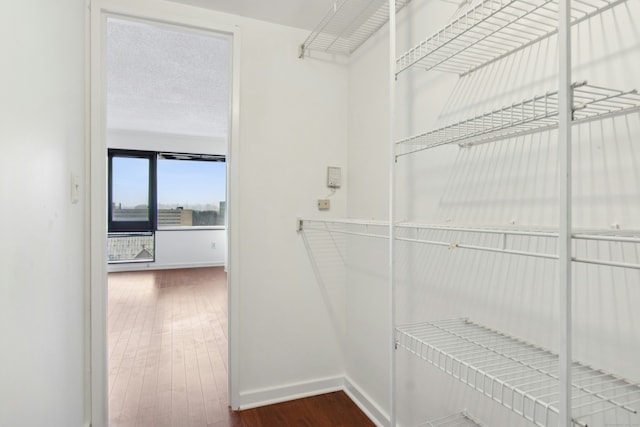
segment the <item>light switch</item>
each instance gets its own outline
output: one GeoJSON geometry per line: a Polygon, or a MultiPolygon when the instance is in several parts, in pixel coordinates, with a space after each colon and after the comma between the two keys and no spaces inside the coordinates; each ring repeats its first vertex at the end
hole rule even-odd
{"type": "Polygon", "coordinates": [[[79,200],[80,186],[80,177],[76,174],[72,174],[71,177],[71,203],[73,204],[77,204],[79,200]]]}

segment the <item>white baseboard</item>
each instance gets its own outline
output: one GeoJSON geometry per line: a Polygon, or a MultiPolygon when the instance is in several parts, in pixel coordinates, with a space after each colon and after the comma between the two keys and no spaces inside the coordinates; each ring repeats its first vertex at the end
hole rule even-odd
{"type": "Polygon", "coordinates": [[[220,267],[225,266],[223,262],[214,262],[192,263],[159,264],[152,262],[141,262],[137,263],[133,262],[134,263],[116,263],[107,265],[107,272],[136,271],[159,270],[168,269],[195,268],[204,267],[220,267]]]}
{"type": "Polygon", "coordinates": [[[365,414],[377,427],[386,427],[389,423],[389,418],[387,413],[375,402],[355,383],[350,378],[342,376],[337,376],[313,381],[290,384],[283,386],[250,391],[240,393],[240,407],[233,409],[243,410],[318,395],[338,391],[344,391],[349,397],[365,414]]]}
{"type": "Polygon", "coordinates": [[[240,403],[239,410],[247,409],[313,396],[331,392],[344,390],[344,376],[336,376],[323,379],[306,382],[295,383],[277,387],[241,392],[239,398],[240,403]]]}
{"type": "Polygon", "coordinates": [[[377,427],[384,427],[389,425],[389,417],[387,413],[379,407],[379,405],[375,402],[354,382],[350,378],[346,377],[344,379],[344,391],[351,399],[367,416],[377,427]]]}

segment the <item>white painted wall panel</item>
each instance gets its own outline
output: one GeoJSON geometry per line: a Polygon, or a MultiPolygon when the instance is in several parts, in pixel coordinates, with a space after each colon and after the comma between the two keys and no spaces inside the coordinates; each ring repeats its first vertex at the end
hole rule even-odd
{"type": "MultiPolygon", "coordinates": [[[[241,21],[242,39],[240,167],[240,211],[236,225],[239,229],[239,256],[241,304],[241,354],[240,379],[242,392],[246,392],[340,375],[344,372],[338,336],[332,324],[343,322],[344,313],[330,310],[315,279],[302,241],[296,232],[296,218],[307,216],[346,217],[346,183],[332,198],[330,212],[317,212],[316,201],[330,193],[326,185],[326,166],[346,167],[347,105],[347,67],[322,60],[298,59],[295,53],[306,32],[253,21],[241,21]]],[[[333,303],[342,304],[342,293],[334,294],[333,303]]]]}
{"type": "Polygon", "coordinates": [[[63,426],[78,427],[85,424],[84,403],[84,313],[85,309],[84,250],[84,117],[84,44],[85,2],[81,0],[65,0],[59,1],[35,0],[27,2],[3,2],[0,8],[0,42],[2,78],[0,82],[0,137],[3,153],[0,160],[0,328],[2,339],[0,360],[0,426],[63,426]],[[81,185],[79,203],[71,204],[71,174],[78,174],[81,185]]]}
{"type": "Polygon", "coordinates": [[[211,230],[177,230],[157,231],[155,243],[155,262],[135,263],[121,263],[109,264],[108,268],[109,272],[143,270],[216,266],[225,266],[226,232],[225,229],[211,230]]]}

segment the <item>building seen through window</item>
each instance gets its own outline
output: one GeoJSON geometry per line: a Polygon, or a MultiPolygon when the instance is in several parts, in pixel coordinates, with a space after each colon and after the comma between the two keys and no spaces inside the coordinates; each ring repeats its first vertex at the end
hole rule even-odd
{"type": "Polygon", "coordinates": [[[109,262],[142,261],[154,261],[155,233],[158,230],[178,230],[208,227],[224,227],[226,210],[226,165],[224,156],[146,152],[127,150],[109,150],[109,262]]]}

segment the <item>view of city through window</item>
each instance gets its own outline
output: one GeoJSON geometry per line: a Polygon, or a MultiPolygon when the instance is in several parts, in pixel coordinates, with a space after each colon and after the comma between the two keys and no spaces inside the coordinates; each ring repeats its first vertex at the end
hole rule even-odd
{"type": "Polygon", "coordinates": [[[148,221],[149,217],[149,193],[150,186],[149,177],[150,161],[146,158],[124,157],[118,157],[114,156],[112,162],[112,185],[113,209],[112,213],[113,221],[148,221]]]}
{"type": "MultiPolygon", "coordinates": [[[[158,220],[158,228],[198,226],[222,226],[225,222],[226,164],[222,162],[191,160],[159,159],[157,164],[158,220]]],[[[145,221],[149,216],[149,160],[142,158],[113,157],[113,221],[145,221]]]]}
{"type": "Polygon", "coordinates": [[[164,159],[158,159],[157,170],[158,210],[158,228],[181,226],[220,226],[225,224],[226,172],[226,163],[213,161],[164,159]]]}
{"type": "MultiPolygon", "coordinates": [[[[226,206],[226,165],[225,161],[185,160],[158,158],[156,171],[157,205],[151,208],[157,209],[157,230],[167,229],[215,226],[224,226],[226,206]]],[[[124,157],[114,156],[112,166],[112,205],[114,221],[147,221],[149,217],[149,195],[150,191],[149,174],[150,161],[146,158],[124,157]]],[[[154,257],[155,240],[152,229],[150,233],[112,233],[109,237],[109,261],[153,261],[154,257]]]]}

